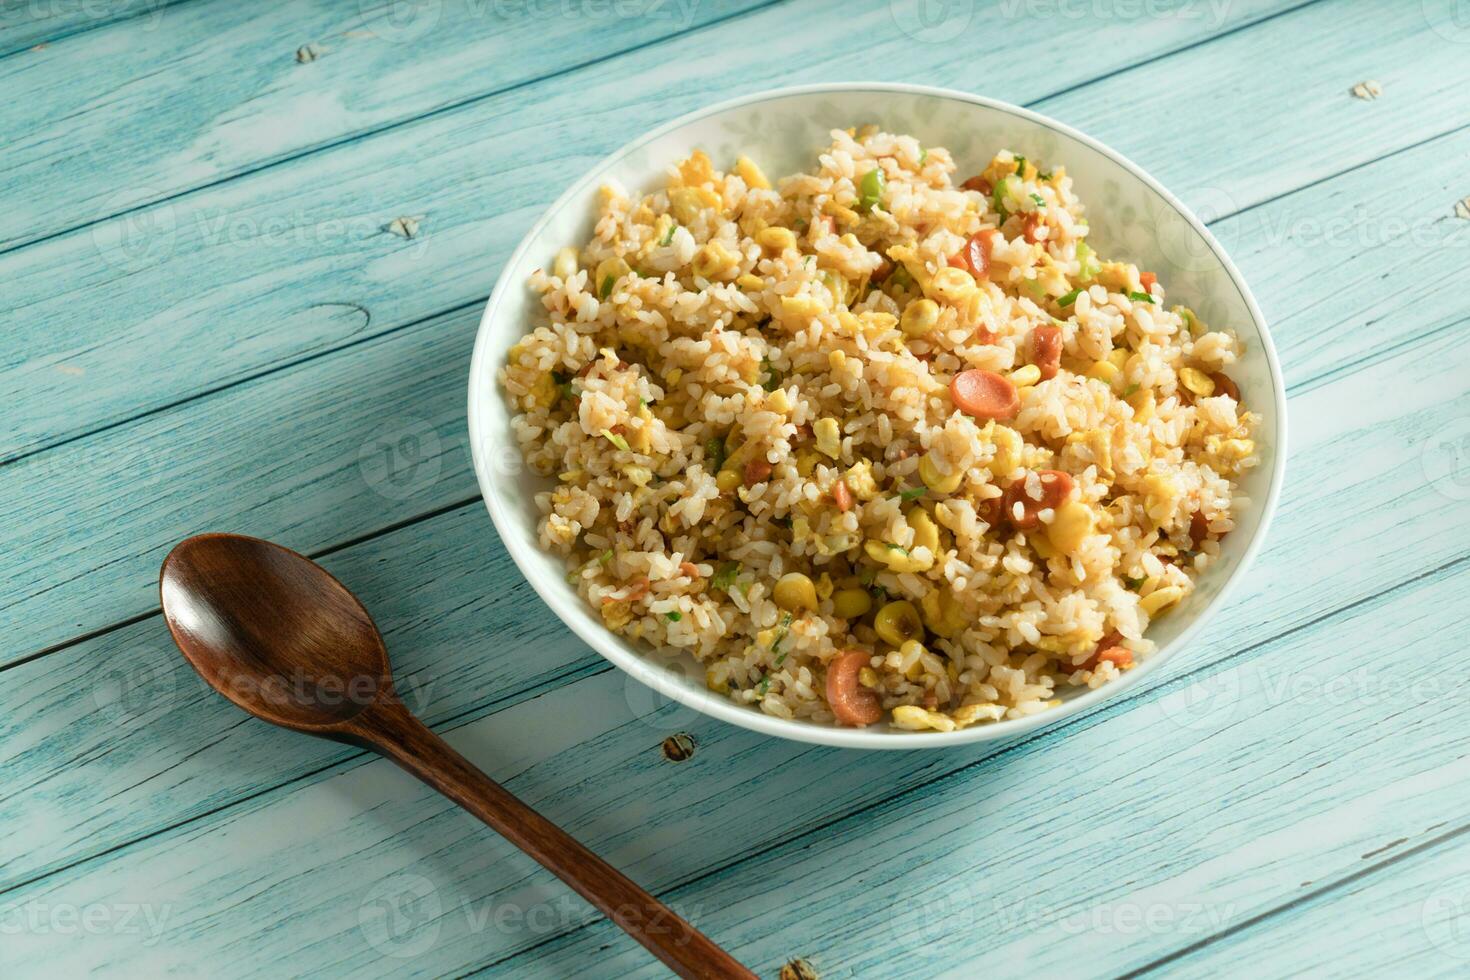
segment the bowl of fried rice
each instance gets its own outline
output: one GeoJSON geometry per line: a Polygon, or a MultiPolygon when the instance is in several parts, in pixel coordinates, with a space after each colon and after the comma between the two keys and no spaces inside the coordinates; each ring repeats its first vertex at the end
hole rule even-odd
{"type": "Polygon", "coordinates": [[[1084,710],[1128,688],[1187,645],[1244,573],[1261,543],[1282,481],[1286,448],[1284,387],[1266,324],[1239,272],[1198,219],[1135,164],[1060,122],[972,94],[904,85],[852,83],[786,89],[742,97],[680,118],[623,147],[574,184],[536,224],[506,264],[483,316],[471,370],[469,423],[478,479],[499,536],[531,584],[569,629],[638,682],[699,711],[771,735],[853,748],[926,748],[1014,735],[1084,710]]]}

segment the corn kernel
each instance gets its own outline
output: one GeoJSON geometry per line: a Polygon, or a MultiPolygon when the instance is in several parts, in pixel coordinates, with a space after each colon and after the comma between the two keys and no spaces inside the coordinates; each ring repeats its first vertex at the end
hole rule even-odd
{"type": "Polygon", "coordinates": [[[853,619],[861,617],[871,610],[872,602],[871,595],[863,588],[845,588],[836,591],[833,595],[834,615],[844,619],[853,619]]]}
{"type": "Polygon", "coordinates": [[[1032,364],[1028,364],[1010,373],[1010,379],[1016,387],[1021,388],[1032,386],[1039,382],[1041,377],[1041,372],[1039,366],[1032,364]]]}
{"type": "Polygon", "coordinates": [[[918,612],[912,604],[906,601],[901,600],[885,604],[875,615],[874,628],[880,638],[895,647],[901,647],[905,642],[922,638],[924,631],[918,612]]]}
{"type": "Polygon", "coordinates": [[[722,469],[716,476],[717,488],[723,493],[729,493],[737,489],[743,481],[742,474],[734,470],[722,469]]]}
{"type": "Polygon", "coordinates": [[[1158,589],[1139,600],[1139,607],[1151,617],[1158,615],[1161,611],[1182,599],[1184,595],[1184,590],[1176,585],[1158,589]]]}
{"type": "Polygon", "coordinates": [[[1087,377],[1100,380],[1112,387],[1121,375],[1120,369],[1107,360],[1095,362],[1085,373],[1087,377]]]}
{"type": "Polygon", "coordinates": [[[755,189],[766,190],[770,189],[772,185],[759,166],[744,155],[737,158],[735,170],[744,181],[748,187],[755,189]]]}
{"type": "Polygon", "coordinates": [[[797,572],[782,575],[773,586],[772,597],[778,607],[791,612],[798,612],[815,609],[817,605],[816,587],[808,575],[797,572]]]}
{"type": "Polygon", "coordinates": [[[964,480],[965,473],[957,467],[948,474],[942,474],[934,460],[932,450],[921,456],[918,466],[918,475],[926,487],[935,493],[950,494],[956,491],[964,480]]]}
{"type": "Polygon", "coordinates": [[[975,289],[975,281],[970,274],[961,269],[950,267],[945,267],[934,273],[929,282],[925,287],[925,292],[938,300],[954,304],[964,301],[975,289]]]}
{"type": "Polygon", "coordinates": [[[1179,380],[1189,391],[1200,397],[1208,397],[1214,394],[1215,382],[1207,375],[1197,369],[1189,367],[1179,370],[1179,380]]]}
{"type": "Polygon", "coordinates": [[[860,668],[858,676],[859,683],[868,688],[876,688],[879,683],[879,678],[876,672],[870,667],[865,667],[860,668]]]}
{"type": "Polygon", "coordinates": [[[937,326],[939,317],[939,307],[932,299],[922,298],[909,303],[903,312],[900,322],[900,328],[905,335],[915,337],[926,335],[937,326]]]}
{"type": "Polygon", "coordinates": [[[1053,521],[1046,529],[1046,535],[1050,542],[1063,554],[1071,555],[1077,551],[1086,537],[1092,533],[1095,521],[1093,513],[1089,506],[1077,500],[1070,500],[1057,507],[1053,521]]]}
{"type": "Polygon", "coordinates": [[[988,467],[992,474],[999,479],[1004,479],[1020,466],[1023,443],[1021,437],[1016,431],[1005,426],[997,426],[993,431],[992,438],[996,447],[995,453],[988,467]]]}

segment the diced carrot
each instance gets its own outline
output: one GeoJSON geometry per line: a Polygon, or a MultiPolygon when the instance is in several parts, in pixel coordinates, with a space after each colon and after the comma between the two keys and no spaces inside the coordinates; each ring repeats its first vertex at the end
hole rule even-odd
{"type": "Polygon", "coordinates": [[[834,502],[839,512],[847,512],[853,507],[853,499],[850,490],[844,480],[837,480],[832,485],[831,492],[834,502]]]}
{"type": "Polygon", "coordinates": [[[858,649],[841,652],[828,666],[825,688],[828,701],[840,724],[861,727],[878,722],[883,716],[881,701],[876,693],[862,686],[859,680],[859,672],[870,663],[871,655],[858,649]]]}
{"type": "Polygon", "coordinates": [[[1140,275],[1140,281],[1145,292],[1152,292],[1154,286],[1157,282],[1157,278],[1155,274],[1151,272],[1142,272],[1140,275]]]}
{"type": "Polygon", "coordinates": [[[1014,418],[1020,407],[1020,397],[1015,385],[1008,379],[995,372],[979,369],[971,369],[959,373],[952,379],[950,389],[953,403],[964,413],[983,420],[1014,418]]]}
{"type": "Polygon", "coordinates": [[[692,579],[696,579],[701,577],[697,566],[690,562],[681,562],[679,568],[681,573],[692,579]]]}
{"type": "Polygon", "coordinates": [[[978,191],[986,195],[990,195],[994,190],[990,182],[980,175],[976,175],[967,179],[960,185],[962,189],[974,191],[978,191]]]}

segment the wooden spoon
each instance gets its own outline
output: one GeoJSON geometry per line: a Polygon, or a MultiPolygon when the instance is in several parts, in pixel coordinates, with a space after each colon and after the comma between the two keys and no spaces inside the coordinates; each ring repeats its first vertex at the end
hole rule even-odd
{"type": "Polygon", "coordinates": [[[754,974],[663,904],[478,770],[419,721],[396,695],[385,645],[368,612],[349,590],[310,559],[263,540],[212,533],[183,541],[166,559],[161,572],[162,606],[170,631],[188,661],[207,683],[248,713],[282,727],[370,749],[386,757],[465,808],[563,880],[682,977],[754,978],[754,974]]]}

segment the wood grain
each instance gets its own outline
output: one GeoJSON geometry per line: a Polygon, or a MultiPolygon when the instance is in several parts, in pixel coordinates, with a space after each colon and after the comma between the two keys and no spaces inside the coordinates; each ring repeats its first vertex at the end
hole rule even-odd
{"type": "Polygon", "coordinates": [[[657,31],[519,33],[503,59],[487,5],[449,3],[412,55],[362,36],[300,64],[283,35],[347,23],[320,2],[276,6],[258,21],[217,0],[191,0],[148,24],[116,4],[41,4],[59,43],[3,56],[18,34],[0,40],[0,131],[12,135],[0,172],[0,241],[29,242],[2,255],[0,497],[8,532],[0,700],[0,972],[9,977],[83,972],[637,975],[645,962],[545,873],[388,767],[333,745],[312,752],[214,701],[171,651],[144,587],[165,547],[204,524],[253,530],[311,550],[343,546],[326,563],[361,591],[384,626],[413,702],[464,754],[661,894],[699,928],[734,936],[764,976],[802,954],[825,976],[1160,972],[1286,975],[1355,965],[1428,975],[1458,973],[1465,889],[1441,872],[1463,865],[1467,749],[1457,680],[1470,513],[1454,451],[1470,431],[1459,292],[1470,236],[1453,205],[1465,196],[1466,104],[1458,95],[1467,40],[1451,3],[1251,3],[1150,14],[1033,15],[1029,5],[977,3],[958,43],[926,44],[903,32],[903,5],[783,4],[570,71],[657,31]],[[1203,639],[1127,700],[1020,743],[921,756],[847,754],[765,740],[655,701],[575,641],[528,591],[488,529],[462,454],[462,384],[476,308],[501,259],[546,201],[601,153],[684,108],[775,83],[863,77],[948,84],[1039,106],[1126,151],[1210,218],[1265,306],[1291,388],[1293,462],[1281,510],[1258,569],[1203,639]],[[57,908],[104,916],[83,942],[52,925],[57,908]],[[694,735],[694,757],[670,763],[658,743],[680,730],[694,735]],[[381,230],[398,214],[424,215],[413,241],[381,230]],[[318,97],[318,128],[274,124],[318,97]],[[1383,84],[1377,101],[1348,94],[1369,77],[1383,84]]]}
{"type": "MultiPolygon", "coordinates": [[[[69,804],[87,818],[52,828],[39,850],[30,834],[17,835],[3,868],[11,885],[70,858],[106,850],[204,812],[204,819],[151,840],[186,840],[236,819],[291,779],[340,763],[346,753],[287,758],[280,734],[258,727],[236,727],[234,714],[182,681],[158,626],[149,622],[115,643],[109,637],[13,670],[16,707],[0,692],[15,728],[0,739],[4,767],[53,775],[4,799],[0,819],[24,828],[69,804]],[[66,682],[104,662],[127,661],[136,672],[100,674],[92,702],[66,682]],[[43,718],[67,737],[58,744],[43,718]]],[[[562,776],[554,763],[543,778],[573,780],[576,811],[547,811],[633,872],[586,820],[604,821],[638,841],[643,811],[629,801],[670,799],[665,769],[637,769],[639,759],[682,725],[695,731],[706,759],[715,737],[745,737],[676,707],[641,723],[651,704],[645,691],[619,674],[581,679],[554,695],[534,686],[549,671],[596,670],[596,663],[546,613],[539,630],[506,642],[545,653],[532,659],[494,657],[482,642],[461,651],[444,646],[483,622],[486,637],[507,637],[503,623],[525,623],[529,591],[522,581],[481,609],[482,584],[507,581],[508,567],[498,548],[482,555],[472,528],[483,516],[473,510],[412,526],[344,553],[328,565],[362,594],[385,629],[402,674],[430,701],[417,710],[453,723],[520,710],[524,694],[499,701],[500,688],[537,694],[549,726],[580,718],[572,745],[601,745],[609,754],[562,776]],[[606,800],[593,789],[609,781],[606,800]]],[[[1442,528],[1470,526],[1470,503],[1423,492],[1422,443],[1401,438],[1443,407],[1470,414],[1470,382],[1446,354],[1454,339],[1441,337],[1398,354],[1381,374],[1352,373],[1304,394],[1293,412],[1336,423],[1336,431],[1298,439],[1293,472],[1314,475],[1288,481],[1277,534],[1259,572],[1197,647],[1166,667],[1158,684],[1184,686],[1186,677],[1251,646],[1302,630],[1411,576],[1393,563],[1321,562],[1322,540],[1329,538],[1346,553],[1403,553],[1440,562],[1464,559],[1464,542],[1442,528]],[[1392,474],[1411,474],[1436,523],[1407,514],[1339,532],[1339,514],[1385,511],[1383,495],[1405,492],[1392,474]],[[1347,410],[1385,384],[1407,384],[1420,378],[1419,397],[1398,404],[1403,416],[1363,421],[1347,410]],[[1300,568],[1321,569],[1304,581],[1300,568]]],[[[718,867],[971,763],[994,749],[934,756],[830,754],[813,756],[810,769],[794,760],[811,749],[771,756],[758,740],[731,752],[747,761],[719,770],[718,779],[735,780],[721,808],[720,826],[747,828],[700,847],[701,869],[718,867]],[[760,793],[736,791],[754,766],[771,785],[760,793]]],[[[116,863],[132,869],[150,853],[147,842],[103,856],[87,875],[116,863]]],[[[1311,654],[1313,663],[1352,665],[1354,650],[1344,648],[1311,654]]],[[[713,800],[711,783],[695,781],[688,790],[696,800],[713,800]]],[[[253,874],[248,863],[220,869],[224,876],[253,874]]],[[[680,880],[638,870],[654,886],[680,880]]],[[[658,831],[657,840],[680,840],[678,830],[658,831]]],[[[1062,732],[1042,737],[1071,744],[1062,732]]]]}
{"type": "MultiPolygon", "coordinates": [[[[144,613],[156,605],[152,593],[155,568],[175,541],[213,527],[280,539],[310,553],[475,495],[462,416],[462,386],[479,311],[471,306],[353,349],[347,361],[326,356],[0,468],[0,495],[15,500],[17,565],[0,590],[0,609],[15,622],[0,664],[144,613]],[[89,474],[90,486],[70,483],[79,471],[89,474]],[[160,493],[165,472],[174,492],[160,493]]],[[[1293,385],[1373,362],[1398,345],[1457,322],[1465,315],[1453,282],[1470,254],[1470,223],[1451,217],[1462,155],[1470,151],[1470,133],[1461,131],[1216,224],[1218,233],[1252,283],[1266,311],[1293,385]],[[1383,274],[1421,277],[1426,283],[1408,317],[1398,314],[1403,298],[1380,284],[1383,274]]],[[[363,321],[355,309],[338,307],[335,315],[363,321]]]]}
{"type": "MultiPolygon", "coordinates": [[[[452,0],[430,4],[301,0],[277,6],[270,16],[231,0],[202,0],[144,16],[143,23],[118,23],[18,59],[3,86],[14,100],[7,114],[18,135],[0,162],[0,196],[9,188],[14,204],[0,213],[0,252],[295,156],[542,78],[732,16],[772,0],[588,8],[585,16],[568,15],[553,4],[547,16],[533,14],[530,5],[452,0]],[[130,70],[140,63],[157,67],[144,75],[130,70]],[[595,28],[597,44],[587,43],[589,28],[595,28]]],[[[140,13],[151,0],[134,0],[140,13]]]]}
{"type": "MultiPolygon", "coordinates": [[[[0,398],[17,407],[0,438],[0,461],[130,419],[266,370],[443,312],[487,295],[500,263],[546,204],[599,158],[659,122],[712,101],[776,84],[872,76],[878,64],[881,77],[973,86],[976,60],[1003,54],[1018,67],[996,78],[987,92],[1025,102],[1142,61],[1212,32],[1202,18],[1161,18],[1141,28],[1129,19],[1040,21],[1025,31],[996,32],[983,17],[972,17],[960,44],[919,45],[899,28],[887,6],[842,11],[845,32],[864,36],[865,44],[810,56],[811,39],[827,36],[835,14],[829,5],[769,8],[680,38],[678,59],[660,44],[349,142],[0,256],[8,300],[23,317],[0,337],[0,398]],[[1086,64],[1050,58],[1054,45],[1086,36],[1102,56],[1086,64]],[[420,218],[418,235],[410,241],[384,230],[400,215],[420,218]],[[776,38],[770,45],[747,45],[752,35],[776,38]]],[[[1229,24],[1244,22],[1285,5],[1281,0],[1228,4],[1229,24]]]]}

